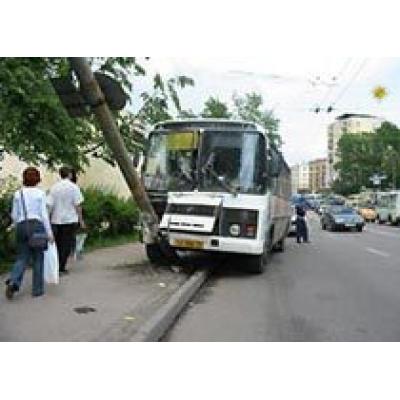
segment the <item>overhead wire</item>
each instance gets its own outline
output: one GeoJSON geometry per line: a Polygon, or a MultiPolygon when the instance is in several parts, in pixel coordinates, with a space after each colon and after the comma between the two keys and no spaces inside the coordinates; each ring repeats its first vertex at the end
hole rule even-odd
{"type": "MultiPolygon", "coordinates": [[[[326,94],[322,97],[320,101],[315,103],[315,105],[310,111],[314,112],[314,113],[318,114],[325,110],[324,107],[323,109],[325,103],[326,104],[334,90],[337,86],[335,83],[339,81],[346,74],[349,67],[352,62],[352,58],[347,58],[344,63],[344,64],[337,75],[333,75],[331,84],[328,88],[326,94]]],[[[330,113],[331,112],[333,111],[333,107],[329,106],[326,107],[326,112],[330,113]]]]}
{"type": "Polygon", "coordinates": [[[368,58],[365,58],[358,69],[355,72],[348,83],[339,94],[331,104],[332,108],[340,102],[348,92],[350,90],[354,83],[358,78],[363,70],[366,66],[369,60],[368,58]]]}
{"type": "MultiPolygon", "coordinates": [[[[336,82],[343,77],[346,72],[352,61],[352,58],[347,58],[343,66],[337,75],[334,76],[332,80],[333,81],[332,83],[336,82]]],[[[332,84],[330,88],[329,87],[326,94],[322,99],[319,104],[322,106],[328,101],[335,88],[336,87],[332,84]]]]}

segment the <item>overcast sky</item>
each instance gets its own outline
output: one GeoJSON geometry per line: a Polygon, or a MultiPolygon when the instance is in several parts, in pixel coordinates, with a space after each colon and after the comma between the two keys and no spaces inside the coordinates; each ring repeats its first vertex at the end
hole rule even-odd
{"type": "Polygon", "coordinates": [[[281,120],[280,131],[284,142],[283,153],[290,164],[326,156],[327,140],[327,126],[340,114],[350,112],[371,114],[383,117],[400,125],[400,58],[319,58],[311,59],[307,55],[304,58],[259,58],[243,57],[153,58],[150,67],[151,72],[159,71],[167,76],[183,74],[193,77],[196,84],[194,88],[185,89],[182,94],[182,105],[184,109],[192,109],[196,112],[200,111],[205,101],[210,95],[217,96],[222,100],[230,103],[234,92],[241,94],[253,91],[263,94],[266,108],[275,109],[275,115],[281,120]],[[389,97],[380,103],[373,99],[371,92],[376,85],[386,86],[390,91],[389,97]],[[319,106],[326,108],[331,105],[337,109],[331,114],[323,113],[317,115],[309,110],[319,106]],[[316,83],[318,78],[321,83],[316,83]]]}

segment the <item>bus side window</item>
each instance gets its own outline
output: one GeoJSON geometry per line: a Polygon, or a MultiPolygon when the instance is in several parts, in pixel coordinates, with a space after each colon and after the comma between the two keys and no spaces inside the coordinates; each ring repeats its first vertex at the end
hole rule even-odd
{"type": "Polygon", "coordinates": [[[278,172],[279,166],[279,154],[276,150],[276,149],[272,147],[268,149],[268,161],[267,168],[268,172],[271,191],[273,195],[279,196],[280,194],[280,187],[279,170],[278,172]]]}

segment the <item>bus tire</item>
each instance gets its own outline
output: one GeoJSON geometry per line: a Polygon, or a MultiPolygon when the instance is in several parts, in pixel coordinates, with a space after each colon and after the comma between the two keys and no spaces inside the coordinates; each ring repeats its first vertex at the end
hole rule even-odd
{"type": "Polygon", "coordinates": [[[159,266],[165,264],[166,260],[162,251],[161,250],[160,246],[157,242],[153,244],[147,244],[145,245],[147,257],[151,264],[159,266]]]}
{"type": "Polygon", "coordinates": [[[269,262],[270,254],[270,252],[268,248],[266,248],[263,254],[254,256],[248,256],[246,260],[246,271],[252,274],[260,274],[264,273],[267,266],[269,262]]]}
{"type": "Polygon", "coordinates": [[[171,248],[168,244],[164,243],[163,244],[157,243],[152,244],[146,244],[146,253],[150,263],[156,266],[163,266],[170,265],[178,261],[178,257],[174,249],[171,248]]]}
{"type": "Polygon", "coordinates": [[[282,253],[285,252],[285,237],[275,244],[275,245],[273,249],[276,252],[282,253]]]}

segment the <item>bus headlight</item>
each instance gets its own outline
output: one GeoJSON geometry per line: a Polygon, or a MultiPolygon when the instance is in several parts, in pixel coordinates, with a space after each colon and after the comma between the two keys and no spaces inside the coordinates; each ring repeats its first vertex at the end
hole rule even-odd
{"type": "Polygon", "coordinates": [[[230,227],[229,231],[231,235],[231,236],[235,237],[239,237],[241,233],[241,229],[239,224],[232,224],[230,227]]]}

